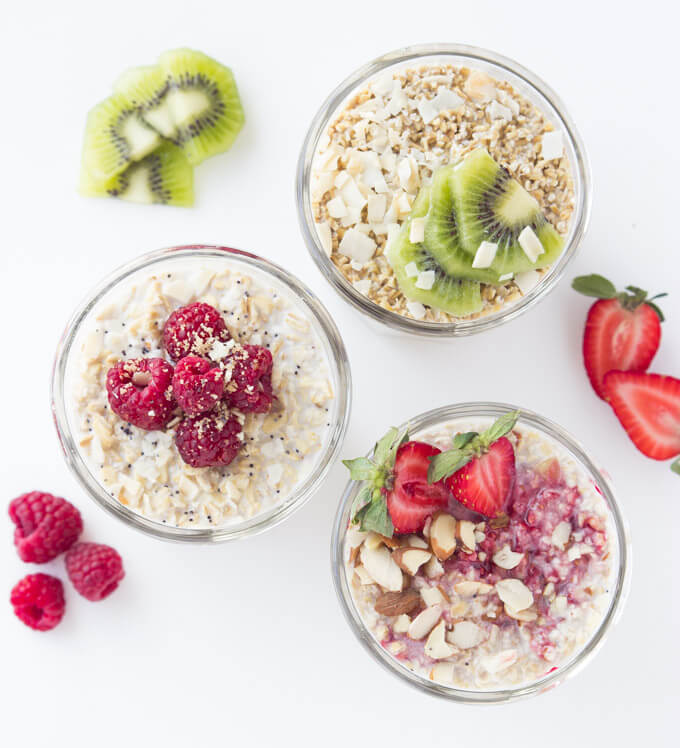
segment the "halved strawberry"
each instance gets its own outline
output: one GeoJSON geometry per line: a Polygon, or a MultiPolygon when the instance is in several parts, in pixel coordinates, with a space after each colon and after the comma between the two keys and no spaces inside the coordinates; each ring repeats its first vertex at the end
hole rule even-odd
{"type": "Polygon", "coordinates": [[[680,454],[680,379],[656,374],[612,371],[604,377],[605,397],[636,447],[647,456],[656,460],[666,460],[680,454]]]}
{"type": "Polygon", "coordinates": [[[445,508],[448,504],[448,491],[439,504],[424,504],[414,500],[412,495],[396,488],[387,494],[387,507],[395,532],[400,534],[417,532],[422,530],[428,518],[439,508],[445,508]]]}
{"type": "Polygon", "coordinates": [[[409,441],[401,446],[397,453],[394,468],[394,490],[402,493],[410,500],[424,505],[441,506],[448,502],[449,492],[442,481],[430,484],[426,481],[429,465],[429,458],[441,453],[440,449],[427,443],[415,441],[409,441]]]}
{"type": "MultiPolygon", "coordinates": [[[[630,285],[620,294],[609,281],[597,274],[574,279],[572,286],[579,292],[600,298],[590,308],[585,327],[583,342],[583,355],[585,367],[592,386],[600,398],[605,399],[603,379],[607,372],[612,370],[629,371],[646,371],[659,347],[663,315],[652,299],[647,299],[647,292],[630,285]]],[[[659,294],[655,299],[666,294],[659,294]]]]}
{"type": "Polygon", "coordinates": [[[472,459],[448,478],[446,482],[455,499],[468,508],[488,517],[494,517],[502,512],[510,496],[515,480],[515,455],[513,445],[505,436],[490,444],[486,452],[472,459]]]}

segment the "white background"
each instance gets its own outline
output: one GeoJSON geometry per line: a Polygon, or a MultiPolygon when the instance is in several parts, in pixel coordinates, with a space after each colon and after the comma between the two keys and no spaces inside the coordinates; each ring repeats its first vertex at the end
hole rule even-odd
{"type": "MultiPolygon", "coordinates": [[[[545,79],[565,100],[590,152],[595,185],[591,229],[567,277],[597,270],[617,282],[673,293],[662,303],[668,319],[653,370],[680,376],[680,302],[678,246],[678,154],[677,27],[664,3],[645,2],[629,12],[623,3],[489,2],[252,2],[13,2],[2,18],[2,191],[0,424],[2,502],[32,488],[51,491],[73,500],[84,514],[86,539],[113,544],[124,557],[127,577],[107,601],[89,604],[67,585],[67,614],[58,629],[41,635],[15,620],[7,603],[0,605],[0,742],[4,745],[243,745],[475,745],[492,742],[510,746],[636,745],[645,740],[671,746],[677,707],[680,477],[636,452],[609,410],[590,390],[579,356],[582,327],[589,301],[570,290],[568,280],[522,319],[478,337],[442,344],[375,336],[335,294],[311,263],[298,231],[293,189],[296,158],[308,124],[327,93],[354,69],[387,50],[413,43],[443,41],[477,44],[513,57],[545,79]],[[53,353],[62,328],[77,303],[103,275],[142,252],[168,245],[197,242],[227,243],[271,258],[299,275],[326,302],[345,339],[354,372],[356,400],[343,456],[361,454],[388,426],[445,403],[479,399],[510,401],[536,410],[560,423],[585,443],[612,474],[632,530],[634,549],[633,589],[621,622],[588,670],[550,694],[508,707],[459,707],[418,693],[381,669],[361,650],[340,614],[328,573],[331,520],[346,476],[339,464],[320,493],[287,523],[256,539],[218,547],[187,547],[150,540],[103,513],[81,492],[62,459],[51,420],[47,392],[53,353]],[[76,191],[84,117],[125,67],[153,62],[159,52],[184,44],[196,47],[234,68],[249,121],[231,151],[200,166],[196,172],[197,206],[191,210],[80,198],[76,191]]],[[[2,597],[30,568],[20,562],[11,543],[12,527],[3,509],[0,573],[2,597]]],[[[59,560],[42,569],[66,579],[59,560]]]]}

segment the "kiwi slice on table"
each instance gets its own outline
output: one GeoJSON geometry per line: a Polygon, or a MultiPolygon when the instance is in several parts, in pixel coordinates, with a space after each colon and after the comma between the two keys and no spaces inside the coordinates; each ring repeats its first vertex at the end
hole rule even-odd
{"type": "Polygon", "coordinates": [[[400,289],[406,298],[457,316],[465,316],[481,310],[482,306],[480,283],[473,281],[455,278],[445,272],[429,251],[425,243],[414,244],[409,240],[411,220],[426,216],[430,210],[431,188],[426,187],[421,189],[414,204],[409,218],[403,225],[398,235],[391,243],[387,253],[387,257],[396,275],[400,289]],[[431,289],[422,289],[417,287],[418,276],[408,273],[414,264],[418,272],[431,271],[435,273],[434,283],[431,289]]]}
{"type": "Polygon", "coordinates": [[[183,148],[190,163],[196,165],[211,156],[228,150],[244,124],[244,114],[232,71],[202,53],[187,49],[180,49],[163,53],[159,59],[158,68],[134,69],[125,74],[119,82],[129,97],[139,104],[144,121],[159,134],[183,148]]]}
{"type": "MultiPolygon", "coordinates": [[[[498,276],[509,273],[517,273],[547,266],[556,260],[563,248],[563,239],[544,216],[538,203],[510,174],[507,170],[496,162],[485,149],[479,148],[467,155],[465,159],[454,167],[451,176],[452,193],[461,244],[473,258],[482,241],[497,243],[496,256],[488,269],[498,276]],[[517,238],[528,225],[538,238],[544,250],[533,263],[521,246],[517,238]]],[[[470,274],[459,273],[464,277],[480,277],[472,270],[470,261],[470,274]]]]}
{"type": "Polygon", "coordinates": [[[103,186],[88,178],[86,171],[81,185],[81,192],[87,196],[110,196],[137,203],[189,206],[194,203],[193,178],[193,170],[181,148],[170,143],[166,143],[141,160],[132,164],[121,173],[112,178],[103,186]]]}
{"type": "Polygon", "coordinates": [[[116,93],[96,106],[89,112],[86,127],[83,152],[83,168],[87,173],[87,178],[96,185],[103,186],[114,177],[124,171],[131,163],[142,159],[157,148],[161,143],[161,136],[141,118],[138,107],[122,93],[116,93]]]}

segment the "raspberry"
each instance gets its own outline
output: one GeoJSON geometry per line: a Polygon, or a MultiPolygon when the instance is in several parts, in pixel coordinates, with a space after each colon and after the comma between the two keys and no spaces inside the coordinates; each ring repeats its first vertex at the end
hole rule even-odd
{"type": "Polygon", "coordinates": [[[193,356],[186,356],[177,363],[172,381],[173,393],[179,405],[188,416],[196,416],[213,409],[223,396],[224,392],[224,373],[219,366],[199,357],[193,356]]]}
{"type": "Polygon", "coordinates": [[[14,534],[14,542],[22,561],[32,563],[44,563],[53,559],[73,545],[82,531],[83,524],[79,511],[69,502],[62,498],[43,492],[34,491],[22,495],[12,500],[9,506],[9,516],[16,526],[14,534]]]}
{"type": "Polygon", "coordinates": [[[163,359],[158,358],[122,360],[108,371],[106,384],[110,406],[117,415],[135,426],[148,430],[163,429],[171,419],[174,411],[177,406],[172,393],[173,367],[163,359]]]}
{"type": "Polygon", "coordinates": [[[111,547],[106,545],[93,543],[78,543],[70,549],[65,558],[66,569],[70,580],[79,594],[91,601],[100,601],[112,593],[124,577],[124,572],[121,558],[117,551],[111,547]]]}
{"type": "Polygon", "coordinates": [[[10,601],[16,616],[29,627],[39,631],[46,631],[55,627],[62,619],[65,609],[65,603],[62,583],[58,578],[41,573],[27,575],[18,582],[11,592],[10,601]]]}
{"type": "Polygon", "coordinates": [[[219,311],[210,305],[203,303],[196,303],[176,309],[168,318],[163,331],[163,341],[168,354],[175,362],[189,355],[206,355],[215,341],[225,343],[230,340],[231,336],[219,311]]]}
{"type": "Polygon", "coordinates": [[[274,397],[272,391],[271,376],[273,363],[271,351],[261,346],[255,345],[245,345],[234,347],[222,363],[227,372],[226,401],[229,406],[243,412],[266,413],[270,408],[274,397]]]}
{"type": "Polygon", "coordinates": [[[227,465],[233,460],[241,447],[243,440],[242,427],[235,416],[230,415],[226,407],[220,406],[214,411],[199,416],[186,418],[179,424],[175,436],[177,448],[184,462],[194,467],[220,466],[227,465]]]}

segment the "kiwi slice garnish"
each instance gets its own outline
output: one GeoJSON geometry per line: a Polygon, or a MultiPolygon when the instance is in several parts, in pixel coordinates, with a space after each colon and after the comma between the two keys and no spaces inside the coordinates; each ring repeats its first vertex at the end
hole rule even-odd
{"type": "Polygon", "coordinates": [[[196,165],[209,157],[227,150],[231,145],[244,124],[244,114],[232,71],[202,53],[188,49],[178,49],[161,54],[157,70],[149,71],[147,75],[134,69],[122,79],[122,85],[129,88],[128,95],[140,104],[143,120],[162,136],[183,148],[190,163],[196,165]],[[163,80],[161,85],[157,85],[159,77],[163,80]]]}
{"type": "Polygon", "coordinates": [[[137,203],[174,205],[179,206],[191,206],[194,200],[193,185],[193,170],[181,148],[170,143],[166,143],[139,161],[133,163],[121,173],[112,178],[103,186],[85,178],[81,184],[81,193],[88,196],[110,196],[137,203]]]}
{"type": "MultiPolygon", "coordinates": [[[[486,281],[485,273],[491,273],[495,278],[492,282],[497,282],[499,276],[510,273],[517,273],[548,266],[556,260],[563,248],[563,239],[544,216],[538,203],[510,174],[507,170],[496,162],[485,149],[479,148],[467,155],[451,172],[451,192],[460,240],[459,245],[468,253],[469,259],[468,271],[458,270],[458,276],[486,281]],[[538,238],[544,250],[533,263],[519,244],[518,237],[528,225],[538,238]],[[497,243],[496,255],[490,267],[483,270],[472,268],[472,261],[482,241],[497,243]]],[[[438,255],[438,246],[433,245],[430,250],[442,262],[438,255]]]]}
{"type": "Polygon", "coordinates": [[[83,153],[83,169],[87,172],[89,181],[102,186],[126,169],[132,162],[140,160],[160,146],[162,140],[158,133],[141,118],[139,110],[131,100],[121,93],[117,93],[95,106],[89,113],[86,126],[83,153]]]}
{"type": "Polygon", "coordinates": [[[456,316],[465,316],[481,310],[482,306],[480,283],[453,277],[446,272],[429,251],[426,242],[415,244],[409,240],[411,220],[426,216],[430,210],[431,187],[423,187],[414,203],[409,219],[402,226],[398,235],[390,245],[386,255],[396,275],[401,290],[405,297],[456,316]],[[434,271],[434,283],[430,289],[422,289],[417,286],[418,276],[409,272],[415,266],[419,274],[426,271],[434,271]]]}

